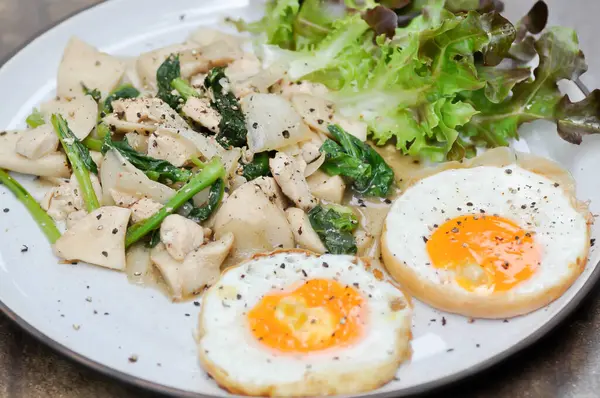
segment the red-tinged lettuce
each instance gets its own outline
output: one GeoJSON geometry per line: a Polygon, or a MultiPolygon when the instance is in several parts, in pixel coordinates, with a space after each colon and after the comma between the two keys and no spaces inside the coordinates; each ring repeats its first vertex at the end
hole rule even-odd
{"type": "MultiPolygon", "coordinates": [[[[534,81],[525,81],[514,85],[511,97],[499,104],[492,103],[481,91],[470,96],[469,100],[480,113],[474,116],[464,128],[464,133],[473,139],[477,144],[492,147],[508,145],[511,138],[517,138],[517,129],[523,123],[541,119],[556,120],[558,107],[563,97],[558,88],[557,83],[561,79],[575,80],[588,69],[583,55],[579,48],[577,37],[572,29],[557,27],[553,27],[541,36],[534,46],[540,57],[540,62],[534,73],[534,81]]],[[[513,81],[507,81],[507,85],[512,85],[513,81]]]]}
{"type": "Polygon", "coordinates": [[[596,134],[600,134],[600,90],[594,90],[582,101],[576,103],[572,103],[567,96],[564,96],[558,106],[557,116],[558,120],[558,131],[560,136],[565,140],[571,143],[580,145],[584,135],[596,134]]]}

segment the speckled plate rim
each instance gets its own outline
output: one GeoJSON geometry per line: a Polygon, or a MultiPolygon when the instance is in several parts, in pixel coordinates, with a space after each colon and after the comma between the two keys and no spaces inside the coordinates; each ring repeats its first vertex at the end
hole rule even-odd
{"type": "MultiPolygon", "coordinates": [[[[422,394],[447,387],[468,377],[473,376],[498,364],[535,343],[568,318],[580,305],[600,279],[600,262],[593,266],[591,273],[586,281],[563,309],[525,339],[483,362],[457,373],[420,385],[404,389],[400,392],[392,391],[377,393],[369,393],[362,395],[375,398],[400,397],[422,394]]],[[[8,307],[5,303],[0,300],[0,311],[11,321],[37,340],[68,359],[111,378],[118,380],[126,384],[144,389],[151,392],[180,397],[218,397],[211,395],[196,393],[148,381],[114,369],[91,359],[54,340],[33,326],[8,307]]],[[[41,38],[68,20],[82,14],[91,12],[98,7],[102,7],[103,3],[98,3],[84,8],[67,15],[47,28],[38,32],[0,61],[0,71],[10,61],[33,42],[41,38]]],[[[579,79],[576,85],[586,96],[590,91],[579,79]]]]}

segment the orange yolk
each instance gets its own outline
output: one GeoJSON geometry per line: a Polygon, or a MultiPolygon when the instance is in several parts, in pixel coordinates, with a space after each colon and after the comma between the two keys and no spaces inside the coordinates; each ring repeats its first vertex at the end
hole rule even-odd
{"type": "Polygon", "coordinates": [[[540,263],[540,253],[531,233],[524,231],[514,222],[498,216],[482,215],[465,215],[447,221],[436,230],[426,244],[427,250],[434,267],[444,269],[455,270],[457,283],[465,289],[471,291],[480,287],[485,287],[492,291],[507,291],[519,283],[531,277],[540,263]]]}
{"type": "Polygon", "coordinates": [[[364,300],[360,293],[351,286],[343,285],[336,281],[321,279],[312,279],[291,291],[274,293],[264,296],[248,314],[249,324],[253,335],[262,343],[281,352],[308,352],[321,350],[336,346],[347,345],[353,342],[361,335],[364,322],[364,300]]]}

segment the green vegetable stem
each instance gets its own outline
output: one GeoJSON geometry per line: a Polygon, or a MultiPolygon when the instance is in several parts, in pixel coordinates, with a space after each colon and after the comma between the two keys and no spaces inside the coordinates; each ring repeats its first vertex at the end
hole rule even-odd
{"type": "Polygon", "coordinates": [[[60,114],[53,114],[51,117],[51,122],[58,137],[73,169],[75,175],[80,186],[82,197],[88,212],[98,209],[100,205],[92,184],[90,176],[90,172],[97,174],[98,170],[97,166],[90,155],[88,149],[73,133],[69,128],[67,123],[60,114]]]}
{"type": "Polygon", "coordinates": [[[36,108],[34,108],[31,114],[26,118],[26,122],[29,127],[31,128],[35,128],[45,124],[45,122],[44,115],[36,108]]]}
{"type": "Polygon", "coordinates": [[[145,220],[131,226],[128,230],[126,236],[126,247],[130,246],[158,228],[162,222],[168,215],[172,214],[199,192],[215,183],[219,179],[224,177],[225,173],[224,167],[220,159],[215,157],[200,171],[188,181],[156,214],[145,220]]]}
{"type": "Polygon", "coordinates": [[[178,91],[181,96],[186,100],[191,97],[200,97],[200,94],[185,80],[179,77],[172,80],[170,84],[172,88],[178,91]]]}
{"type": "Polygon", "coordinates": [[[27,209],[44,234],[51,243],[55,243],[60,238],[61,234],[52,219],[40,206],[37,202],[21,184],[14,179],[4,170],[0,168],[0,182],[8,188],[27,209]]]}

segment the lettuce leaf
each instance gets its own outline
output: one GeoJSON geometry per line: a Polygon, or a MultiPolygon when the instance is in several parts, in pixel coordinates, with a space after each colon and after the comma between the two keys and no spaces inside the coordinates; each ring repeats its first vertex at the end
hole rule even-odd
{"type": "MultiPolygon", "coordinates": [[[[541,119],[556,120],[557,114],[557,108],[563,97],[558,88],[557,81],[564,79],[575,80],[588,69],[583,55],[579,48],[577,36],[572,29],[560,27],[551,27],[535,44],[536,50],[540,57],[540,62],[534,73],[534,79],[516,84],[512,90],[513,94],[511,98],[499,104],[494,103],[488,99],[484,93],[478,92],[470,96],[469,101],[480,113],[474,116],[464,128],[464,133],[473,139],[477,144],[491,147],[508,145],[511,138],[518,138],[517,129],[523,123],[541,119]]],[[[515,83],[507,79],[505,84],[510,85],[515,83]]]]}

